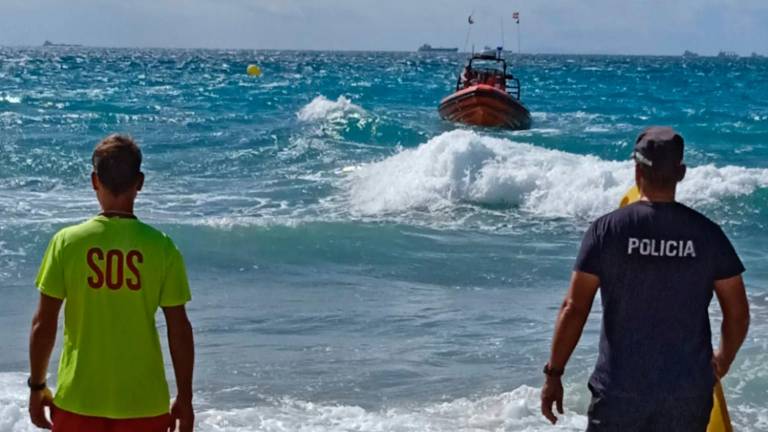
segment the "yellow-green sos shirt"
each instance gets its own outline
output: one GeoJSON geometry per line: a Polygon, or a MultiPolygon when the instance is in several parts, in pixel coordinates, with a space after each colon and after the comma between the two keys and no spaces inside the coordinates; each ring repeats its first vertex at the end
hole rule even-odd
{"type": "Polygon", "coordinates": [[[42,294],[64,300],[64,338],[58,373],[58,383],[54,403],[61,409],[82,415],[121,419],[159,416],[168,412],[170,399],[155,317],[158,307],[181,306],[191,299],[183,258],[171,239],[163,233],[134,218],[110,218],[100,215],[78,225],[65,228],[54,235],[46,251],[35,283],[42,294]]]}

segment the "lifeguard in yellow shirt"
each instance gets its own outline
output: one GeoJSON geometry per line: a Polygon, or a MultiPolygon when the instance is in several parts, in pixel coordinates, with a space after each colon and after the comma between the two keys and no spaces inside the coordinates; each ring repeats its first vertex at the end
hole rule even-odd
{"type": "Polygon", "coordinates": [[[93,171],[90,179],[103,212],[85,222],[65,228],[54,235],[45,253],[36,282],[40,294],[39,305],[33,320],[30,341],[29,411],[32,424],[58,432],[83,431],[93,432],[164,431],[178,429],[185,432],[193,429],[192,383],[194,356],[192,329],[184,307],[191,297],[182,255],[168,236],[137,219],[134,213],[134,202],[145,181],[140,168],[143,154],[132,139],[119,135],[111,135],[97,145],[92,155],[93,171]],[[171,405],[155,318],[157,308],[162,308],[167,323],[168,339],[177,385],[177,396],[171,405]],[[56,337],[58,314],[64,304],[64,340],[58,372],[56,395],[52,400],[46,385],[47,368],[56,337]],[[46,418],[45,407],[50,407],[51,419],[46,418]]]}

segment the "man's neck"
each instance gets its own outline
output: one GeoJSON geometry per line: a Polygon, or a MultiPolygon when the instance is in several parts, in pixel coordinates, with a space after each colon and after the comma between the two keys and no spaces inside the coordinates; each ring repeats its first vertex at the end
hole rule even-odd
{"type": "Polygon", "coordinates": [[[133,200],[121,200],[109,200],[105,202],[100,202],[101,208],[103,214],[126,215],[133,215],[134,211],[134,204],[133,200]]]}
{"type": "Polygon", "coordinates": [[[676,193],[675,189],[663,191],[661,191],[644,189],[640,191],[642,196],[641,200],[652,202],[676,202],[676,193]]]}
{"type": "Polygon", "coordinates": [[[103,216],[110,218],[112,217],[123,218],[136,218],[134,214],[131,212],[116,211],[112,210],[106,210],[108,211],[103,211],[98,215],[103,216]]]}

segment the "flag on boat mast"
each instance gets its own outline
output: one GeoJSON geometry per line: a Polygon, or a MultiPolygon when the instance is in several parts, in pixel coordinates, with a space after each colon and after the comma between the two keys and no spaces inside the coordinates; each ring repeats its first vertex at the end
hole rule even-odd
{"type": "Polygon", "coordinates": [[[520,31],[520,14],[518,11],[514,11],[512,17],[513,15],[513,19],[517,25],[516,28],[517,32],[517,40],[518,50],[517,48],[518,56],[521,52],[520,31]]]}
{"type": "Polygon", "coordinates": [[[474,24],[474,21],[472,15],[469,15],[468,20],[468,24],[474,24]]]}

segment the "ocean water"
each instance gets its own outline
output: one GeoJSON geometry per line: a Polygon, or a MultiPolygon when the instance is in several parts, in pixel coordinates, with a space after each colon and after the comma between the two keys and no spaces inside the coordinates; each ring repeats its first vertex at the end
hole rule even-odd
{"type": "MultiPolygon", "coordinates": [[[[680,188],[680,199],[723,225],[744,261],[754,323],[746,344],[724,383],[737,431],[768,431],[768,159],[768,61],[756,59],[727,60],[650,57],[526,56],[510,60],[523,86],[522,98],[533,114],[533,130],[515,132],[465,127],[440,120],[435,107],[450,92],[464,56],[457,54],[362,53],[0,48],[0,428],[0,432],[33,430],[26,417],[27,337],[36,298],[33,279],[47,241],[58,228],[85,219],[99,211],[88,182],[90,152],[98,140],[112,131],[132,134],[144,147],[147,184],[138,202],[137,215],[172,235],[186,257],[195,299],[188,305],[197,340],[196,399],[199,431],[517,431],[584,430],[589,397],[586,382],[596,357],[600,310],[597,303],[565,376],[567,415],[553,428],[539,415],[538,396],[554,323],[582,232],[595,217],[613,209],[632,182],[631,145],[639,130],[650,124],[674,125],[687,139],[688,176],[680,188]],[[259,63],[265,75],[255,79],[243,73],[248,63],[259,63]]],[[[720,311],[715,303],[710,310],[717,329],[720,311]]]]}

